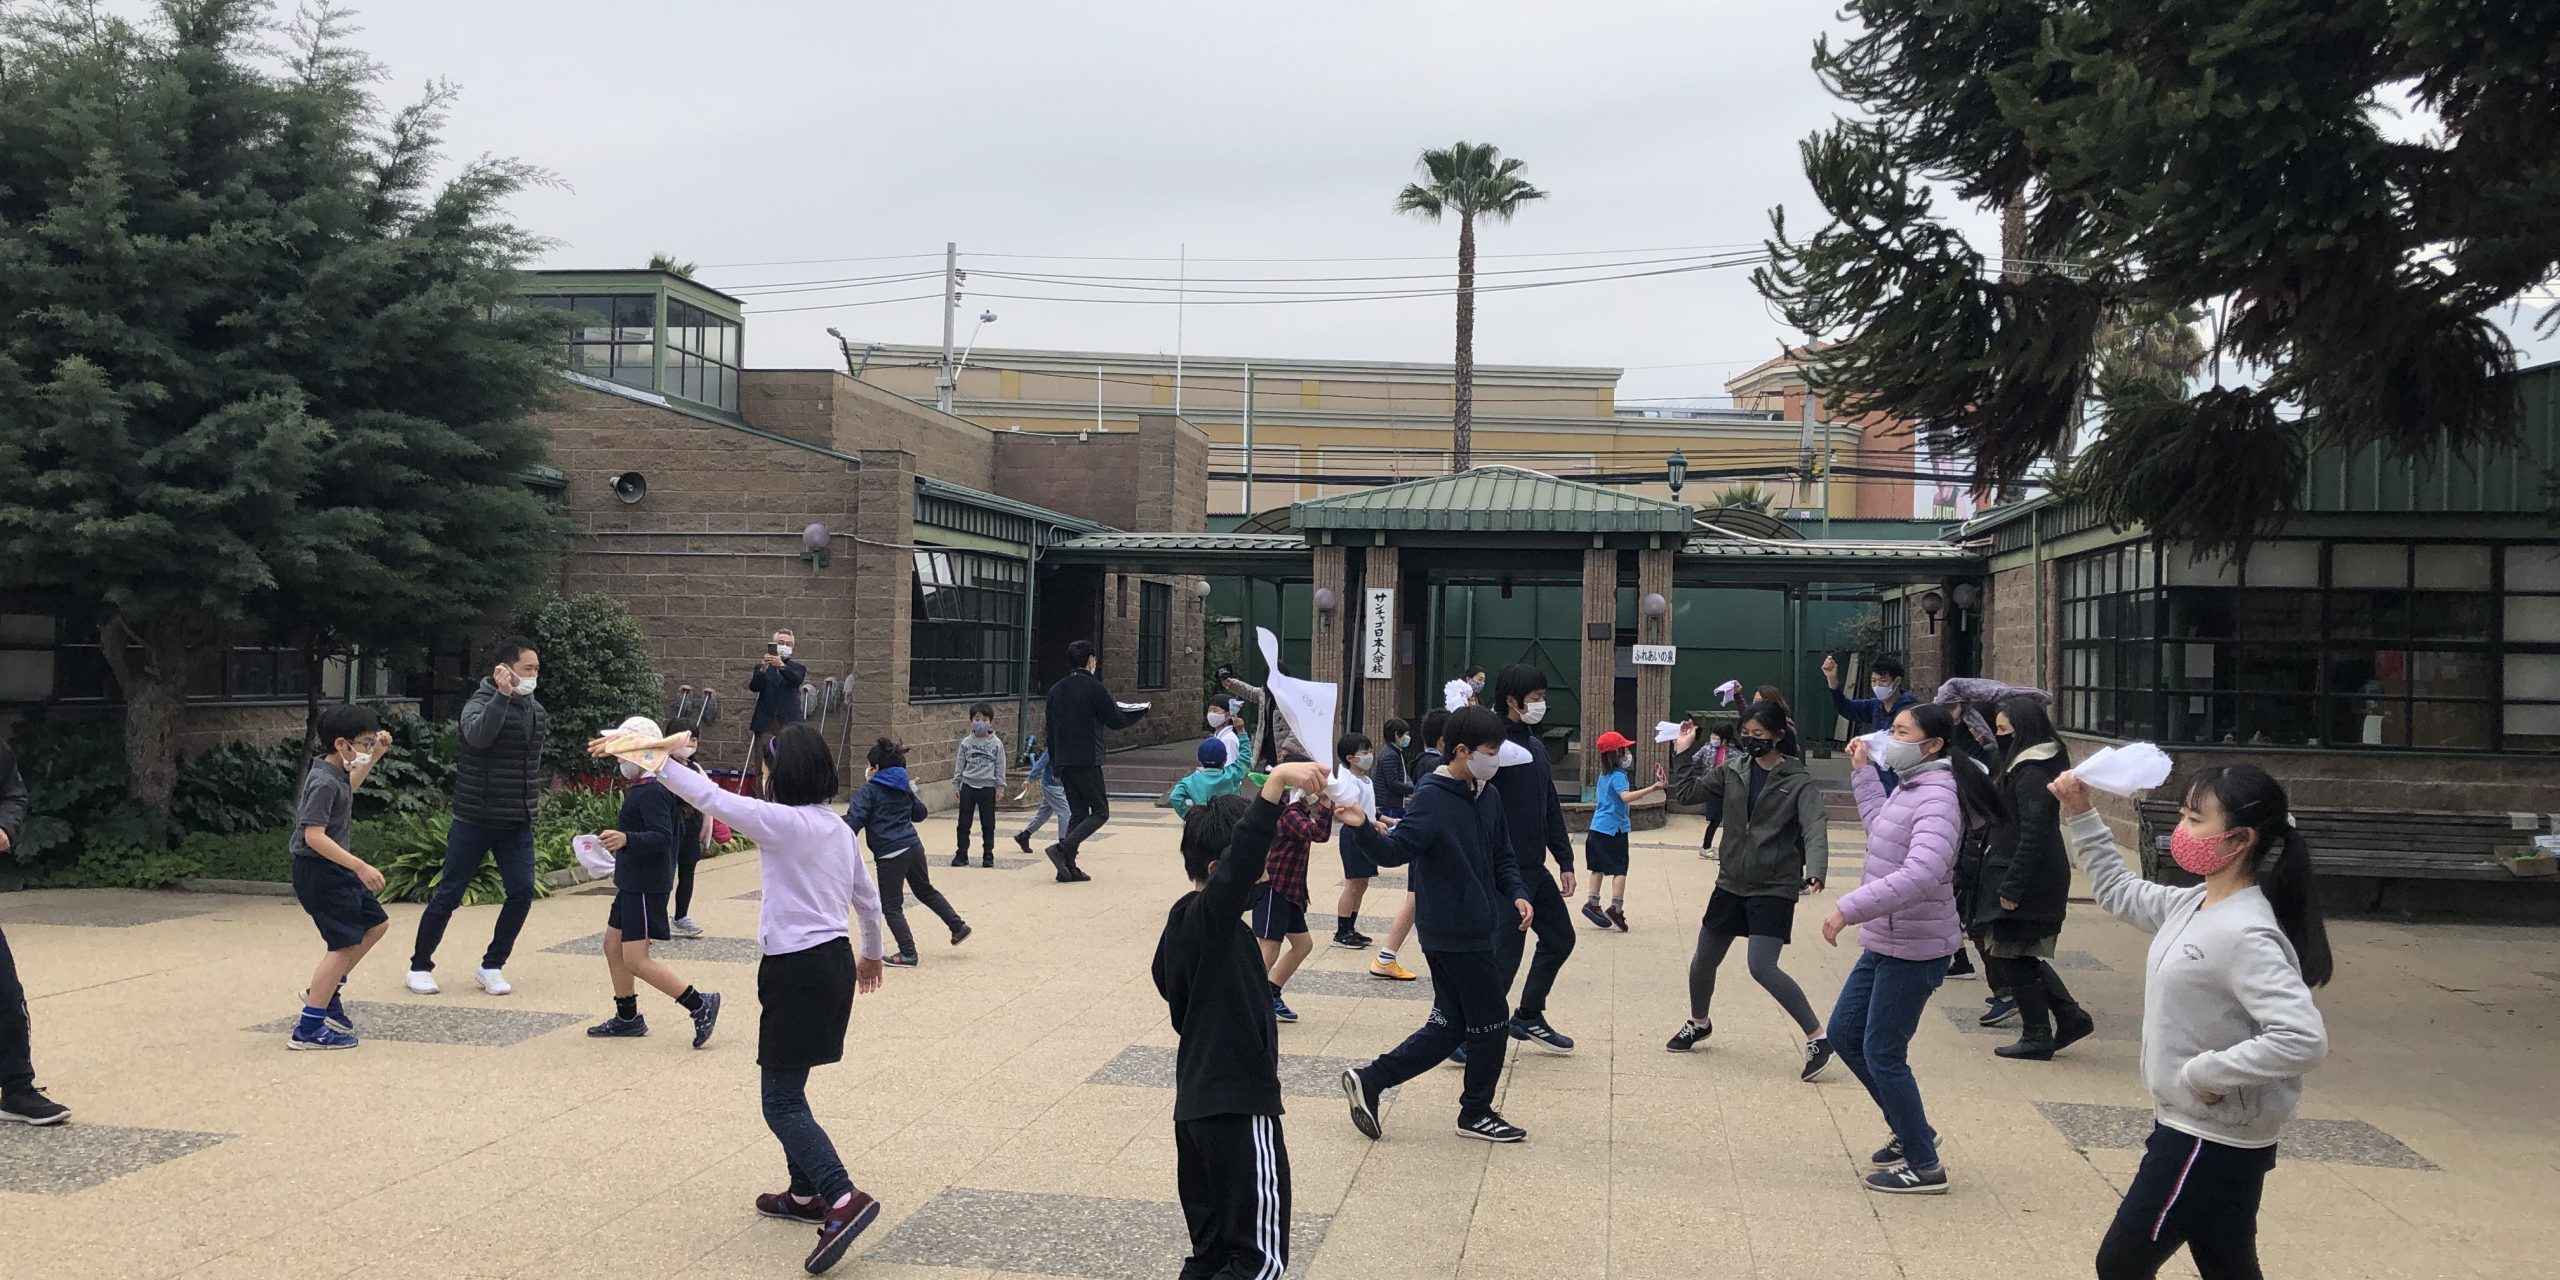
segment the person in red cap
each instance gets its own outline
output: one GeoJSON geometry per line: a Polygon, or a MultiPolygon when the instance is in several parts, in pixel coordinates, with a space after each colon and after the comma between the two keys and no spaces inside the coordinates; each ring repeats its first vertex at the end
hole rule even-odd
{"type": "Polygon", "coordinates": [[[1613,730],[1603,734],[1595,744],[1602,763],[1602,775],[1597,783],[1596,806],[1586,838],[1585,863],[1590,876],[1589,893],[1581,914],[1598,928],[1628,931],[1622,904],[1629,865],[1628,834],[1631,827],[1629,804],[1663,789],[1661,778],[1644,787],[1630,790],[1634,741],[1613,730]],[[1609,882],[1610,904],[1604,911],[1600,904],[1604,880],[1609,882]]]}

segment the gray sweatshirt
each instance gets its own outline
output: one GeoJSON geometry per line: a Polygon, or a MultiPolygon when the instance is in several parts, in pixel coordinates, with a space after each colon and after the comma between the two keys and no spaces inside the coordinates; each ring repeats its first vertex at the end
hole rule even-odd
{"type": "Polygon", "coordinates": [[[2324,1022],[2300,971],[2298,958],[2261,889],[2251,886],[2206,909],[2204,886],[2174,888],[2145,881],[2129,870],[2102,817],[2090,811],[2069,817],[2064,832],[2072,857],[2087,875],[2098,903],[2115,917],[2155,935],[2147,962],[2141,1045],[2142,1072],[2161,1125],[2210,1141],[2245,1149],[2272,1146],[2301,1099],[2301,1076],[2320,1064],[2329,1051],[2324,1022]],[[2201,1093],[2221,1095],[2219,1102],[2204,1102],[2201,1093]]]}
{"type": "Polygon", "coordinates": [[[964,733],[958,748],[954,778],[958,785],[983,788],[1000,787],[1006,774],[1004,747],[1000,734],[990,733],[983,735],[964,733]]]}

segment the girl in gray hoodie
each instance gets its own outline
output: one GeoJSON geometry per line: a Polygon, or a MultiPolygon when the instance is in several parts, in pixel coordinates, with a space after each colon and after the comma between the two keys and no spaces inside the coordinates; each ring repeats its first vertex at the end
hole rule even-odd
{"type": "Polygon", "coordinates": [[[2296,1111],[2303,1076],[2327,1056],[2325,1025],[2310,993],[2332,974],[2332,957],[2311,885],[2310,853],[2292,822],[2285,790],[2260,768],[2243,764],[2208,768],[2192,784],[2171,839],[2172,857],[2203,884],[2180,888],[2146,882],[2131,872],[2076,774],[2064,773],[2050,787],[2067,815],[2066,840],[2102,908],[2155,936],[2147,960],[2141,1051],[2142,1076],[2154,1099],[2156,1121],[2142,1164],[2096,1257],[2099,1280],[2150,1278],[2184,1244],[2202,1280],[2254,1280],[2261,1276],[2255,1245],[2257,1210],[2280,1130],[2296,1111]]]}

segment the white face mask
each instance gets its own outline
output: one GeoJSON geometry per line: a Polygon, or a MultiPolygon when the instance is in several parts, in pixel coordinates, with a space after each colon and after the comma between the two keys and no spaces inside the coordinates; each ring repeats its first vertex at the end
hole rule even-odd
{"type": "Polygon", "coordinates": [[[1547,702],[1543,699],[1523,703],[1520,716],[1521,723],[1528,725],[1536,725],[1542,722],[1547,710],[1547,702]]]}
{"type": "Polygon", "coordinates": [[[1468,682],[1470,689],[1477,692],[1481,692],[1486,682],[1485,678],[1480,676],[1470,678],[1468,682]]]}
{"type": "Polygon", "coordinates": [[[1471,752],[1465,765],[1474,778],[1481,782],[1491,780],[1500,769],[1499,759],[1493,750],[1479,750],[1471,752]]]}
{"type": "Polygon", "coordinates": [[[625,779],[635,779],[643,772],[638,764],[628,761],[620,761],[618,765],[621,776],[625,779]]]}
{"type": "Polygon", "coordinates": [[[1871,687],[1874,697],[1881,701],[1888,701],[1894,697],[1896,690],[1893,684],[1876,684],[1871,687]]]}
{"type": "Polygon", "coordinates": [[[1877,754],[1877,762],[1887,769],[1897,773],[1904,772],[1924,762],[1927,757],[1922,744],[1896,739],[1886,739],[1877,754]]]}
{"type": "Polygon", "coordinates": [[[678,749],[675,753],[677,759],[690,761],[694,756],[697,748],[691,744],[678,749]]]}
{"type": "Polygon", "coordinates": [[[795,648],[789,643],[776,643],[775,648],[775,655],[780,658],[790,658],[795,648]]]}
{"type": "Polygon", "coordinates": [[[1374,752],[1364,752],[1353,757],[1351,763],[1356,770],[1363,773],[1369,772],[1373,765],[1376,758],[1374,752]]]}
{"type": "Polygon", "coordinates": [[[1221,727],[1225,724],[1227,718],[1224,712],[1212,710],[1206,713],[1206,724],[1213,729],[1221,727]]]}
{"type": "Polygon", "coordinates": [[[530,695],[535,691],[537,684],[537,677],[529,675],[518,675],[514,690],[515,695],[530,695]]]}
{"type": "Polygon", "coordinates": [[[983,735],[991,731],[991,723],[984,721],[972,721],[971,730],[973,734],[983,735]]]}
{"type": "Polygon", "coordinates": [[[349,757],[349,768],[361,767],[369,763],[373,758],[372,754],[363,752],[356,752],[349,757]]]}

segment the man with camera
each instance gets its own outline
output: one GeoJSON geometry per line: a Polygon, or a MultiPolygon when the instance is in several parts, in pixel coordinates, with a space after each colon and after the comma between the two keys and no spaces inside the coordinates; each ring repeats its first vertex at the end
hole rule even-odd
{"type": "Polygon", "coordinates": [[[786,628],[774,632],[750,677],[747,687],[758,696],[749,727],[756,747],[762,748],[772,735],[804,718],[802,691],[806,676],[806,666],[793,659],[795,633],[786,628]]]}

